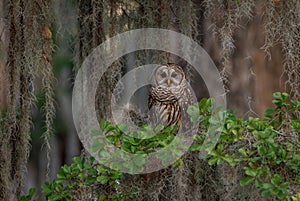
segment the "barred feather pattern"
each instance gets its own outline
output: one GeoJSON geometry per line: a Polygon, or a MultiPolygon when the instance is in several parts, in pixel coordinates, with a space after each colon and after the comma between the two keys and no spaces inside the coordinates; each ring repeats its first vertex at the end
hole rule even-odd
{"type": "Polygon", "coordinates": [[[148,107],[150,111],[150,117],[154,126],[161,124],[165,127],[172,126],[176,125],[182,127],[180,126],[189,127],[189,118],[187,112],[188,106],[192,104],[192,94],[185,78],[182,83],[176,87],[168,88],[163,87],[159,86],[152,86],[150,90],[148,102],[148,107]],[[184,121],[183,123],[182,118],[184,121]]]}
{"type": "Polygon", "coordinates": [[[181,118],[180,111],[179,101],[171,91],[160,87],[152,87],[150,92],[149,101],[150,117],[153,122],[153,123],[156,127],[159,124],[161,124],[165,127],[171,126],[178,125],[181,118]]]}

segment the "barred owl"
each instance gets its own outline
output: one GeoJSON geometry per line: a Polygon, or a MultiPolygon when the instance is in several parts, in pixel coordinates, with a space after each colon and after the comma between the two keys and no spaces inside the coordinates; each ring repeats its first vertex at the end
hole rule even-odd
{"type": "Polygon", "coordinates": [[[187,123],[185,122],[189,119],[187,115],[187,108],[192,102],[192,94],[185,76],[183,69],[179,65],[169,63],[165,65],[159,66],[155,71],[152,78],[152,84],[149,95],[148,100],[148,106],[150,113],[150,117],[155,127],[160,124],[165,127],[172,126],[176,125],[180,127],[185,127],[187,123]]]}

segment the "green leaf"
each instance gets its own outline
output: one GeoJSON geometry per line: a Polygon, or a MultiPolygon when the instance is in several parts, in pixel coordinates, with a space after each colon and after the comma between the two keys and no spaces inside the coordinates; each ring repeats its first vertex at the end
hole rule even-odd
{"type": "Polygon", "coordinates": [[[91,185],[95,183],[96,182],[96,178],[92,177],[88,177],[90,178],[87,178],[86,183],[87,185],[91,185]]]}
{"type": "Polygon", "coordinates": [[[92,145],[91,150],[93,152],[98,152],[99,150],[103,150],[104,146],[104,143],[99,141],[100,140],[96,140],[96,139],[92,141],[92,145]]]}
{"type": "Polygon", "coordinates": [[[157,147],[159,142],[155,141],[150,143],[144,148],[147,150],[151,149],[152,148],[157,147]]]}
{"type": "Polygon", "coordinates": [[[300,110],[300,101],[295,100],[291,100],[292,104],[293,103],[296,110],[300,110]]]}
{"type": "Polygon", "coordinates": [[[245,186],[249,185],[254,179],[254,177],[246,177],[240,180],[240,184],[242,187],[245,186]]]}
{"type": "Polygon", "coordinates": [[[110,126],[110,123],[102,119],[100,121],[100,128],[103,132],[107,127],[109,124],[110,126]]]}
{"type": "Polygon", "coordinates": [[[36,189],[34,188],[30,188],[28,196],[31,198],[33,197],[33,196],[36,191],[36,189]]]}
{"type": "Polygon", "coordinates": [[[212,107],[215,101],[213,98],[209,98],[209,100],[208,98],[206,104],[207,106],[208,107],[212,107]]]}
{"type": "Polygon", "coordinates": [[[262,188],[265,189],[272,189],[274,186],[272,184],[268,183],[263,183],[263,184],[262,188]]]}
{"type": "Polygon", "coordinates": [[[229,165],[233,167],[233,166],[237,165],[236,164],[233,157],[232,157],[227,154],[226,154],[224,158],[223,156],[223,160],[225,160],[229,165]]]}
{"type": "Polygon", "coordinates": [[[100,131],[96,129],[92,129],[91,132],[90,136],[91,135],[93,137],[95,137],[100,135],[100,131]]]}
{"type": "Polygon", "coordinates": [[[207,103],[207,99],[205,98],[201,99],[198,103],[198,107],[201,109],[205,109],[207,103]]]}
{"type": "Polygon", "coordinates": [[[193,119],[197,119],[197,118],[199,115],[200,114],[198,105],[196,104],[192,104],[194,105],[189,106],[187,110],[187,112],[191,117],[193,119]]]}
{"type": "Polygon", "coordinates": [[[43,183],[42,186],[42,192],[46,193],[47,194],[52,192],[52,190],[50,188],[50,182],[47,181],[43,183]]]}
{"type": "Polygon", "coordinates": [[[266,149],[264,145],[260,145],[259,147],[258,145],[258,153],[262,156],[263,156],[267,153],[266,149]]]}
{"type": "Polygon", "coordinates": [[[72,161],[73,159],[73,163],[81,164],[79,163],[81,163],[81,161],[80,157],[73,157],[72,161]]]}
{"type": "Polygon", "coordinates": [[[203,143],[203,139],[198,135],[194,135],[194,139],[198,142],[202,144],[203,143]]]}
{"type": "Polygon", "coordinates": [[[140,154],[136,154],[134,158],[134,159],[133,163],[138,166],[140,167],[144,165],[145,163],[145,155],[140,154]]]}
{"type": "Polygon", "coordinates": [[[253,163],[251,162],[248,163],[248,164],[250,168],[254,169],[255,167],[253,163]]]}
{"type": "Polygon", "coordinates": [[[284,101],[286,101],[289,96],[290,95],[284,92],[282,93],[281,94],[281,99],[284,101]]]}
{"type": "Polygon", "coordinates": [[[271,118],[273,113],[274,113],[275,110],[273,109],[267,109],[264,114],[265,117],[267,117],[271,118]]]}
{"type": "Polygon", "coordinates": [[[222,153],[223,149],[223,144],[219,144],[217,147],[217,151],[220,155],[222,153]]]}
{"type": "Polygon", "coordinates": [[[23,196],[18,200],[21,201],[31,201],[33,196],[36,191],[36,189],[34,188],[30,188],[28,195],[23,196]]]}
{"type": "Polygon", "coordinates": [[[101,184],[103,185],[108,183],[109,179],[107,176],[98,176],[96,180],[101,184]]]}
{"type": "Polygon", "coordinates": [[[256,181],[255,179],[255,186],[258,188],[262,188],[263,184],[263,182],[262,181],[257,179],[256,181]]]}
{"type": "Polygon", "coordinates": [[[202,146],[198,144],[193,144],[195,145],[190,146],[189,150],[192,151],[200,151],[202,146]]]}
{"type": "Polygon", "coordinates": [[[279,92],[275,92],[274,94],[273,92],[273,97],[276,99],[281,99],[281,93],[279,92]]]}
{"type": "Polygon", "coordinates": [[[246,158],[247,157],[247,153],[245,149],[243,148],[241,148],[237,151],[240,151],[238,152],[242,154],[242,157],[246,158]]]}
{"type": "Polygon", "coordinates": [[[109,125],[107,126],[105,132],[106,130],[106,134],[110,133],[119,134],[118,130],[119,131],[120,131],[117,127],[109,125]]]}
{"type": "Polygon", "coordinates": [[[263,197],[265,197],[269,195],[270,195],[271,191],[268,189],[264,189],[266,190],[261,190],[260,193],[263,197]]]}
{"type": "Polygon", "coordinates": [[[232,132],[234,135],[238,135],[238,134],[237,130],[233,129],[232,132]]]}
{"type": "Polygon", "coordinates": [[[56,194],[49,196],[50,201],[51,200],[56,200],[54,201],[58,200],[62,200],[62,197],[59,195],[56,194]]]}
{"type": "Polygon", "coordinates": [[[255,177],[257,175],[257,171],[247,168],[245,171],[245,174],[251,176],[251,177],[255,177]]]}
{"type": "Polygon", "coordinates": [[[129,130],[128,126],[124,124],[121,124],[117,126],[119,130],[123,132],[124,133],[128,132],[129,130]]]}
{"type": "Polygon", "coordinates": [[[282,179],[281,175],[277,174],[276,173],[272,179],[271,178],[271,183],[275,185],[280,185],[280,184],[282,180],[282,179]]]}
{"type": "Polygon", "coordinates": [[[283,101],[279,100],[275,99],[277,100],[272,100],[272,104],[273,102],[276,106],[281,107],[282,106],[282,102],[283,101]]]}
{"type": "Polygon", "coordinates": [[[135,198],[136,197],[136,193],[131,193],[130,195],[129,193],[129,198],[135,198]]]}
{"type": "Polygon", "coordinates": [[[279,191],[277,195],[277,197],[281,200],[286,200],[287,198],[286,193],[285,193],[281,191],[279,191]]]}
{"type": "Polygon", "coordinates": [[[102,194],[101,194],[98,199],[98,201],[104,201],[106,198],[106,196],[102,194]]]}
{"type": "Polygon", "coordinates": [[[217,164],[218,158],[213,158],[209,160],[208,163],[210,165],[214,165],[216,162],[217,164]]]}

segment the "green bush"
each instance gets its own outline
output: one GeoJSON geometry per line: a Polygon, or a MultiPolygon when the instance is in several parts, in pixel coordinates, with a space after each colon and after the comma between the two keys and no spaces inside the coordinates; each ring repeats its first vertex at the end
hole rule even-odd
{"type": "MultiPolygon", "coordinates": [[[[57,175],[57,179],[51,182],[47,181],[42,185],[42,189],[43,195],[46,200],[56,200],[67,201],[74,200],[74,196],[80,196],[80,189],[82,188],[89,189],[95,187],[98,189],[107,189],[105,190],[111,194],[106,194],[104,193],[99,195],[98,200],[100,201],[108,199],[110,200],[119,201],[125,200],[127,198],[131,198],[135,197],[136,191],[132,189],[130,193],[121,192],[117,192],[120,185],[119,181],[122,177],[122,173],[106,168],[95,161],[93,157],[91,157],[87,160],[83,157],[73,157],[73,163],[69,166],[65,165],[61,167],[57,175]]],[[[35,190],[31,188],[29,195],[21,197],[20,201],[30,201],[32,198],[35,190]]]]}
{"type": "MultiPolygon", "coordinates": [[[[238,118],[233,114],[228,111],[225,112],[225,122],[221,130],[220,137],[216,147],[209,152],[206,157],[208,161],[209,165],[219,165],[225,162],[231,166],[235,166],[239,165],[243,167],[245,177],[239,181],[241,186],[246,186],[253,182],[257,188],[259,188],[262,196],[273,195],[282,200],[286,199],[292,195],[297,195],[292,186],[296,186],[300,184],[300,142],[299,138],[300,128],[299,118],[300,106],[300,102],[295,100],[288,100],[289,96],[287,93],[276,93],[272,94],[275,99],[271,102],[275,103],[276,108],[266,110],[263,119],[249,117],[251,118],[245,120],[238,118]]],[[[210,112],[200,117],[200,128],[204,128],[195,137],[197,143],[190,148],[194,151],[200,151],[204,140],[207,136],[207,129],[212,113],[210,112]]],[[[198,105],[200,109],[203,108],[204,99],[198,105]]],[[[198,118],[198,116],[194,117],[191,118],[198,118]]]]}
{"type": "MultiPolygon", "coordinates": [[[[275,196],[279,199],[283,200],[296,201],[300,201],[300,195],[293,187],[300,184],[300,142],[299,138],[300,130],[299,116],[300,110],[300,102],[295,100],[289,100],[289,94],[277,92],[273,94],[274,98],[275,109],[267,109],[262,119],[251,117],[245,120],[238,118],[233,114],[228,111],[222,112],[220,108],[215,110],[213,108],[213,99],[203,99],[199,102],[189,107],[188,112],[193,122],[199,122],[199,131],[195,135],[195,143],[190,147],[190,151],[198,151],[209,150],[205,158],[209,165],[221,165],[227,162],[231,167],[240,166],[244,171],[244,176],[240,181],[240,186],[246,186],[252,183],[259,189],[261,196],[275,196]],[[204,143],[206,138],[217,132],[219,133],[219,138],[216,146],[211,147],[204,143]],[[220,121],[225,123],[220,124],[220,121]]],[[[106,168],[96,162],[92,156],[87,162],[84,158],[75,157],[71,166],[62,166],[57,175],[57,179],[52,182],[45,182],[42,187],[43,192],[46,200],[72,200],[72,190],[84,186],[101,185],[111,187],[110,194],[100,194],[99,200],[109,199],[112,200],[124,200],[127,198],[134,198],[137,192],[133,189],[129,189],[129,192],[118,192],[119,185],[119,181],[122,177],[122,173],[106,168]]],[[[100,130],[105,133],[106,138],[110,144],[126,152],[137,154],[146,154],[163,148],[170,144],[175,137],[176,127],[163,129],[160,125],[153,131],[150,126],[146,125],[134,133],[130,136],[126,135],[128,128],[124,125],[115,126],[105,121],[100,121],[100,130]],[[146,139],[139,139],[141,135],[145,136],[150,135],[154,137],[146,139]]],[[[104,145],[99,141],[93,140],[92,151],[96,152],[102,149],[104,145]]],[[[31,190],[28,195],[21,198],[22,201],[31,200],[35,190],[31,190]]],[[[91,134],[92,137],[98,136],[100,131],[94,130],[91,134]]]]}

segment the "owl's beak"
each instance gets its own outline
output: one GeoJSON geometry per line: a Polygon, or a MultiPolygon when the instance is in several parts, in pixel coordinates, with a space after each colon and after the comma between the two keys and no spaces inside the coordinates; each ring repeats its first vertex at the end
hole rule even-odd
{"type": "Polygon", "coordinates": [[[167,80],[168,87],[170,87],[170,79],[167,80]]]}

